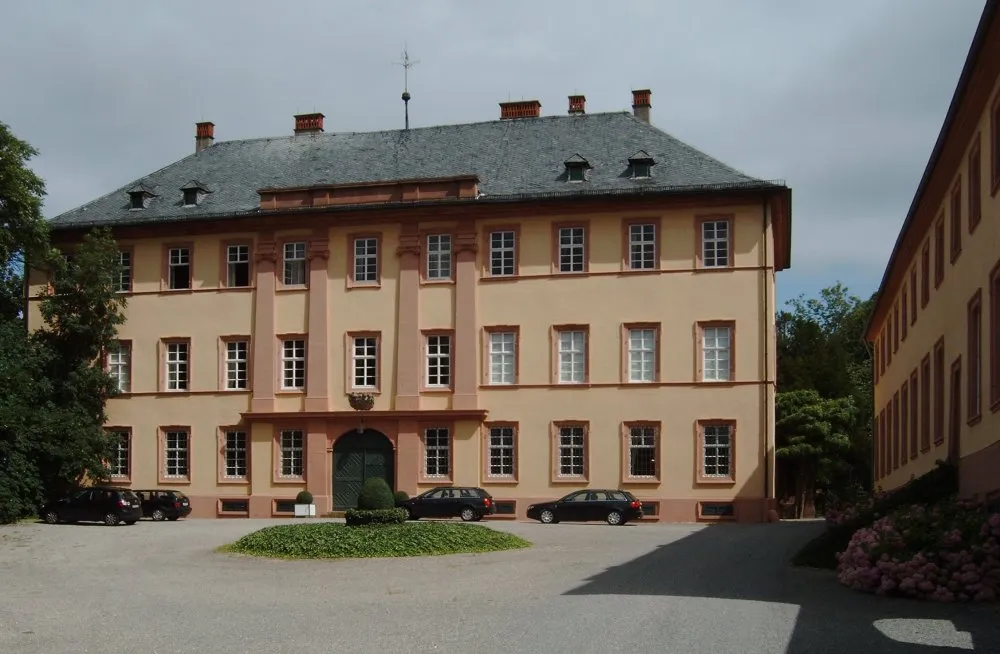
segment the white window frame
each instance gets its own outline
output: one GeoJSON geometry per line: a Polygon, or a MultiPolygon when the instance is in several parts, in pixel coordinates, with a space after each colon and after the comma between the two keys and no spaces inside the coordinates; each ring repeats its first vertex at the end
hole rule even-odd
{"type": "Polygon", "coordinates": [[[246,244],[232,244],[227,246],[227,287],[232,288],[245,288],[251,286],[250,246],[246,244]],[[245,265],[247,273],[246,277],[248,282],[244,285],[239,285],[235,284],[237,266],[245,265]]]}
{"type": "Polygon", "coordinates": [[[432,427],[424,430],[424,477],[429,478],[446,478],[450,476],[451,440],[450,430],[445,427],[432,427]]]}
{"type": "Polygon", "coordinates": [[[516,383],[517,347],[517,333],[512,331],[508,332],[492,331],[489,334],[488,348],[489,360],[489,384],[494,385],[511,385],[516,383]]]}
{"type": "Polygon", "coordinates": [[[656,329],[651,327],[637,327],[628,329],[628,341],[627,345],[628,361],[628,382],[633,383],[650,383],[656,381],[656,360],[657,356],[656,345],[656,329]]]}
{"type": "Polygon", "coordinates": [[[558,269],[560,273],[578,273],[586,271],[586,228],[582,226],[573,226],[569,227],[560,227],[557,232],[558,244],[558,254],[559,258],[558,269]]]}
{"type": "Polygon", "coordinates": [[[131,346],[121,341],[115,341],[108,350],[107,355],[107,366],[109,375],[115,380],[115,387],[121,393],[127,393],[131,392],[131,346]]]}
{"type": "Polygon", "coordinates": [[[378,388],[378,359],[379,339],[376,335],[352,336],[352,375],[351,380],[352,388],[369,390],[378,388]],[[362,379],[359,385],[359,378],[362,379]]]}
{"type": "Polygon", "coordinates": [[[582,425],[569,425],[559,427],[558,458],[558,476],[577,478],[585,476],[586,472],[586,428],[582,425]]]}
{"type": "Polygon", "coordinates": [[[168,249],[168,285],[171,290],[185,290],[193,288],[193,271],[191,265],[191,252],[189,247],[172,247],[168,249]],[[178,286],[175,276],[175,271],[181,268],[187,268],[187,286],[178,286]]]}
{"type": "Polygon", "coordinates": [[[306,286],[306,243],[301,241],[283,243],[283,285],[288,286],[306,286]]]}
{"type": "Polygon", "coordinates": [[[629,269],[634,270],[652,270],[656,268],[657,260],[657,231],[655,223],[630,223],[628,227],[629,249],[629,269]]]}
{"type": "Polygon", "coordinates": [[[282,339],[282,371],[281,386],[282,390],[304,390],[306,382],[306,342],[304,338],[282,339]]]}
{"type": "Polygon", "coordinates": [[[447,388],[451,386],[452,339],[450,334],[431,334],[426,336],[425,386],[429,388],[447,388]]]}
{"type": "Polygon", "coordinates": [[[122,293],[130,292],[132,288],[132,252],[129,250],[119,250],[119,273],[117,283],[117,292],[122,293]]]}
{"type": "Polygon", "coordinates": [[[188,430],[169,430],[164,433],[164,477],[173,479],[186,478],[190,475],[190,434],[188,430]]]}
{"type": "Polygon", "coordinates": [[[240,430],[226,430],[224,437],[224,478],[229,479],[246,479],[248,474],[248,441],[247,432],[240,430]]]}
{"type": "Polygon", "coordinates": [[[305,437],[304,431],[299,429],[283,429],[279,435],[279,449],[280,455],[279,476],[283,478],[299,478],[304,476],[304,459],[305,437]]]}
{"type": "Polygon", "coordinates": [[[510,425],[490,426],[488,437],[488,447],[487,476],[494,479],[511,479],[515,477],[516,464],[515,460],[516,454],[516,448],[515,444],[516,434],[515,428],[510,425]]]}
{"type": "Polygon", "coordinates": [[[372,236],[368,237],[359,237],[354,239],[354,282],[358,284],[374,284],[378,282],[378,238],[372,236]]]}
{"type": "Polygon", "coordinates": [[[629,447],[628,456],[629,476],[633,478],[647,478],[652,479],[656,478],[660,463],[657,459],[657,442],[659,438],[658,428],[650,425],[634,425],[629,428],[629,447]],[[653,474],[638,474],[634,469],[634,454],[638,451],[651,452],[651,460],[653,467],[653,474]]]}
{"type": "Polygon", "coordinates": [[[701,431],[702,445],[702,476],[706,478],[713,478],[726,479],[732,477],[733,428],[730,424],[711,423],[702,425],[701,431]],[[720,459],[724,459],[725,463],[720,463],[720,459]],[[714,468],[713,472],[709,472],[710,468],[714,468]]]}
{"type": "Polygon", "coordinates": [[[702,237],[702,266],[706,268],[723,268],[729,266],[732,257],[731,240],[731,221],[727,219],[707,220],[701,223],[702,237]]]}
{"type": "Polygon", "coordinates": [[[112,459],[109,463],[110,473],[111,478],[126,478],[130,477],[131,443],[131,433],[127,430],[112,430],[109,434],[116,438],[112,454],[112,459]]]}
{"type": "Polygon", "coordinates": [[[450,234],[429,234],[426,238],[427,253],[426,258],[426,279],[431,280],[448,280],[452,278],[452,238],[450,234]]]}
{"type": "Polygon", "coordinates": [[[246,390],[249,386],[249,342],[245,340],[225,341],[226,390],[246,390]]]}
{"type": "Polygon", "coordinates": [[[165,378],[167,391],[189,391],[190,381],[190,343],[186,341],[174,341],[165,343],[165,378]]]}
{"type": "Polygon", "coordinates": [[[586,382],[587,330],[568,330],[558,331],[558,380],[560,384],[581,384],[586,382]]]}
{"type": "Polygon", "coordinates": [[[702,350],[702,381],[713,382],[729,382],[732,365],[732,349],[733,331],[731,326],[721,325],[706,325],[701,328],[702,350]],[[725,337],[725,345],[720,345],[723,334],[725,337]]]}
{"type": "Polygon", "coordinates": [[[516,232],[512,230],[498,230],[490,233],[489,251],[490,261],[490,277],[513,276],[517,274],[516,266],[517,262],[516,253],[517,243],[516,232]]]}

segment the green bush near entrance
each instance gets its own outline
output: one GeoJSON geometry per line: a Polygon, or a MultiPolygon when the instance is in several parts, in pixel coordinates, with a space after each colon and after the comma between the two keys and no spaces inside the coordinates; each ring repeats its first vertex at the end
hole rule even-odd
{"type": "Polygon", "coordinates": [[[345,513],[345,521],[348,526],[376,525],[399,524],[407,521],[407,512],[397,508],[392,509],[365,510],[353,509],[348,509],[345,513]]]}
{"type": "Polygon", "coordinates": [[[299,559],[372,558],[421,556],[500,551],[530,547],[531,543],[514,535],[478,525],[447,523],[412,523],[371,526],[349,526],[339,523],[322,522],[316,523],[272,526],[247,535],[233,543],[218,549],[223,552],[274,558],[299,559]]]}
{"type": "Polygon", "coordinates": [[[404,502],[406,502],[409,498],[408,492],[401,490],[397,490],[394,494],[395,505],[400,506],[404,502]]]}
{"type": "Polygon", "coordinates": [[[376,477],[365,480],[358,498],[358,509],[363,510],[372,510],[393,509],[395,505],[393,493],[385,480],[381,478],[376,477]]]}

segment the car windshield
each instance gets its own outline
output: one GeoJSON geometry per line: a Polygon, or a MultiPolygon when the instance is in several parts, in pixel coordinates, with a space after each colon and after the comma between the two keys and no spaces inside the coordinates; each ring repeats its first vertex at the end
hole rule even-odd
{"type": "Polygon", "coordinates": [[[170,498],[180,500],[187,499],[183,493],[179,491],[165,491],[165,495],[170,498]]]}

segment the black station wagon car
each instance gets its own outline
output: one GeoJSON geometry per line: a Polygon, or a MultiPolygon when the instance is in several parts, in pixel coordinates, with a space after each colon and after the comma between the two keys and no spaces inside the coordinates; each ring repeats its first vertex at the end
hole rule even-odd
{"type": "Polygon", "coordinates": [[[191,508],[189,499],[179,490],[161,490],[135,490],[141,501],[142,516],[150,518],[155,521],[161,521],[165,519],[175,521],[190,514],[191,508]]]}
{"type": "Polygon", "coordinates": [[[437,487],[402,502],[399,506],[407,511],[408,518],[412,520],[423,518],[461,517],[463,521],[480,521],[483,516],[495,513],[496,509],[492,496],[482,488],[474,487],[437,487]]]}
{"type": "Polygon", "coordinates": [[[603,489],[589,489],[570,493],[558,500],[530,505],[527,510],[527,517],[548,524],[564,521],[605,521],[610,525],[622,525],[631,520],[643,518],[641,502],[628,491],[603,489]]]}
{"type": "Polygon", "coordinates": [[[97,486],[76,491],[66,497],[44,505],[39,514],[48,524],[56,524],[62,522],[103,522],[110,527],[123,523],[127,525],[135,524],[141,517],[140,499],[129,489],[106,486],[97,486]]]}

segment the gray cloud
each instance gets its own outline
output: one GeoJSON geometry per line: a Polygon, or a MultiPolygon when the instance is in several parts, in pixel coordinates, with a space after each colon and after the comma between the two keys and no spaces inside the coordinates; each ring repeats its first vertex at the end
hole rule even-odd
{"type": "Polygon", "coordinates": [[[23,0],[7,0],[0,29],[0,119],[42,151],[34,166],[49,185],[46,213],[52,216],[193,152],[194,121],[214,120],[219,140],[290,133],[293,113],[318,110],[327,114],[327,130],[360,131],[401,127],[402,70],[393,65],[405,40],[416,60],[410,81],[412,122],[419,125],[490,120],[498,115],[497,101],[522,98],[541,99],[544,114],[565,113],[568,93],[586,93],[590,112],[628,109],[631,88],[652,87],[654,124],[753,176],[786,179],[795,191],[794,269],[784,277],[827,275],[841,267],[869,271],[873,287],[877,282],[941,124],[983,5],[983,0],[847,0],[837,3],[758,0],[752,2],[646,1],[610,3],[593,0],[475,3],[452,0],[353,3],[304,0],[294,3],[244,1],[124,3],[107,0],[51,5],[23,0]]]}

